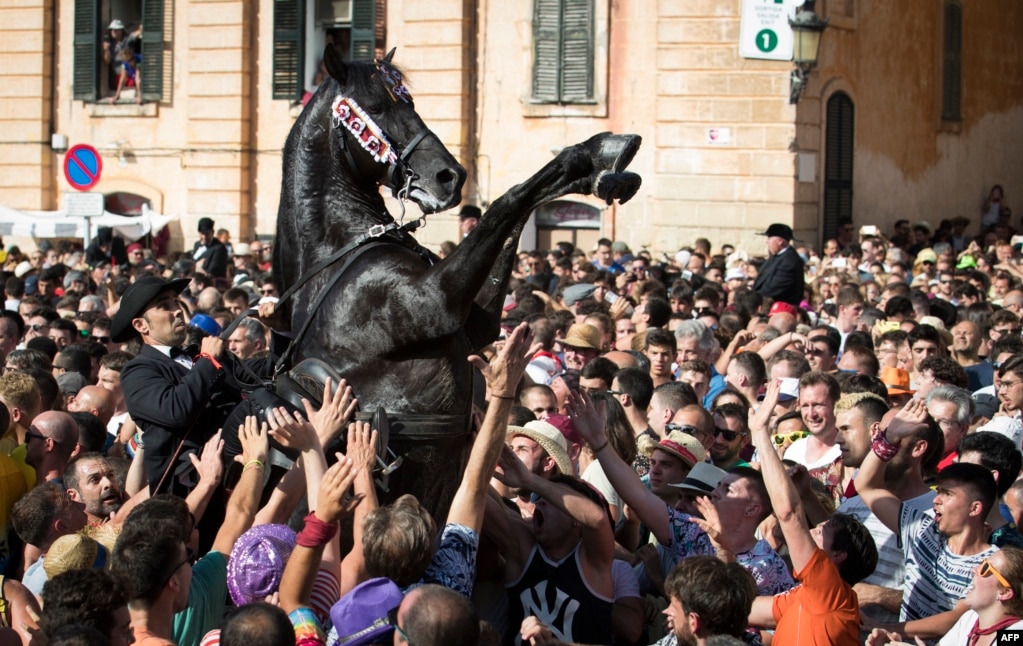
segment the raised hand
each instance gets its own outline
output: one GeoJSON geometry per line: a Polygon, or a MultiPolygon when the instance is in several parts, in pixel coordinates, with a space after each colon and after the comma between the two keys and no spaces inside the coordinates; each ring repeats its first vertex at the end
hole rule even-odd
{"type": "Polygon", "coordinates": [[[592,448],[598,448],[607,441],[606,420],[606,413],[604,403],[592,401],[583,389],[576,392],[570,392],[566,401],[566,408],[576,429],[592,448]]]}
{"type": "Polygon", "coordinates": [[[317,434],[316,430],[312,424],[304,419],[300,413],[291,414],[286,407],[281,406],[270,410],[268,418],[271,435],[283,446],[304,452],[322,447],[317,434]]]}
{"type": "Polygon", "coordinates": [[[925,402],[921,399],[912,399],[896,413],[889,423],[885,431],[885,435],[889,442],[896,443],[905,438],[914,436],[921,428],[926,426],[929,414],[925,402]]]}
{"type": "Polygon", "coordinates": [[[321,445],[326,446],[339,434],[357,406],[358,400],[353,397],[352,389],[343,378],[332,395],[332,380],[328,377],[324,384],[321,407],[318,411],[314,410],[311,403],[307,400],[302,400],[308,418],[317,432],[321,445]]]}
{"type": "Polygon", "coordinates": [[[218,430],[205,444],[198,459],[193,452],[187,455],[199,475],[201,481],[213,484],[219,483],[223,475],[223,464],[221,459],[224,443],[221,437],[221,430],[218,430]]]}
{"type": "Polygon", "coordinates": [[[510,447],[505,445],[498,460],[498,469],[494,475],[497,480],[505,485],[514,489],[524,487],[526,481],[529,476],[529,473],[522,461],[517,457],[510,447]]]}
{"type": "MultiPolygon", "coordinates": [[[[695,523],[705,532],[718,553],[719,557],[724,553],[733,554],[728,538],[724,535],[719,515],[711,500],[704,495],[695,499],[695,505],[704,518],[690,517],[690,521],[695,523]]],[[[729,560],[734,560],[734,556],[729,560]]]]}
{"type": "Polygon", "coordinates": [[[769,381],[767,385],[764,399],[756,413],[751,415],[750,420],[750,425],[751,433],[755,435],[758,432],[769,434],[769,426],[771,417],[779,399],[781,386],[781,380],[776,379],[769,381]]]}
{"type": "Polygon", "coordinates": [[[266,463],[269,450],[268,427],[265,421],[261,426],[255,416],[247,416],[244,421],[239,427],[238,435],[242,448],[241,453],[235,457],[235,461],[245,464],[255,461],[266,463]]]}
{"type": "Polygon", "coordinates": [[[354,422],[348,425],[347,444],[346,449],[347,455],[352,461],[357,469],[372,471],[376,463],[376,449],[378,438],[377,431],[372,429],[368,422],[354,422]]]}
{"type": "Polygon", "coordinates": [[[323,475],[318,493],[316,515],[323,522],[334,523],[352,512],[363,498],[362,494],[347,496],[358,470],[352,460],[337,452],[338,461],[323,475]]]}
{"type": "Polygon", "coordinates": [[[468,359],[483,375],[493,396],[508,398],[514,397],[517,385],[529,361],[542,346],[538,343],[534,344],[532,331],[527,324],[522,323],[509,334],[504,345],[498,353],[489,363],[478,355],[472,355],[468,359]]]}

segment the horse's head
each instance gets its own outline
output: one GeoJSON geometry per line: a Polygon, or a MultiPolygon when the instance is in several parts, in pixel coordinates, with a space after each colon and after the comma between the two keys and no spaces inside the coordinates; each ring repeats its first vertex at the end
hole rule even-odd
{"type": "Polygon", "coordinates": [[[417,114],[411,96],[403,83],[401,73],[391,63],[392,50],[385,58],[372,64],[345,63],[336,49],[328,44],[324,56],[325,68],[340,87],[332,105],[334,136],[339,138],[348,161],[363,176],[392,189],[396,194],[407,186],[407,198],[415,202],[426,213],[443,211],[459,204],[466,172],[417,114]]]}

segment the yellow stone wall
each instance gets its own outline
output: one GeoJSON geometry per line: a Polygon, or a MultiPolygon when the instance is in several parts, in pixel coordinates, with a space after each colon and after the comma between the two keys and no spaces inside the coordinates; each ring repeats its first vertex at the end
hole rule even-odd
{"type": "MultiPolygon", "coordinates": [[[[490,0],[387,0],[387,46],[399,47],[395,60],[407,70],[418,111],[470,172],[465,201],[486,204],[535,171],[561,148],[603,130],[639,133],[645,142],[632,167],[644,176],[644,186],[632,203],[603,211],[602,234],[659,252],[671,252],[700,236],[762,248],[753,233],[776,221],[792,223],[801,237],[816,243],[820,232],[825,101],[836,91],[848,92],[856,107],[854,213],[857,223],[889,224],[897,218],[938,220],[961,213],[974,217],[989,185],[1004,183],[1010,206],[1023,181],[1023,52],[1018,45],[1023,28],[1023,5],[1015,0],[964,2],[964,120],[953,129],[937,118],[942,0],[896,3],[867,0],[819,0],[818,9],[833,20],[823,39],[821,61],[799,106],[788,105],[790,63],[742,59],[738,52],[741,0],[595,0],[598,102],[591,106],[536,106],[529,101],[533,3],[490,0]],[[809,181],[796,181],[800,155],[817,155],[809,181]],[[709,144],[709,129],[730,129],[731,144],[709,144]]],[[[0,204],[25,209],[55,209],[66,187],[60,171],[64,156],[49,150],[50,132],[66,133],[71,143],[92,143],[105,153],[101,192],[124,190],[148,196],[157,210],[180,218],[173,226],[174,248],[191,248],[198,218],[209,215],[236,239],[274,233],[281,175],[281,148],[299,109],[271,97],[272,0],[167,0],[171,79],[167,100],[141,107],[87,105],[71,97],[74,4],[42,0],[7,0],[0,8],[0,204]]],[[[430,246],[458,238],[457,216],[435,214],[418,237],[430,246]]]]}

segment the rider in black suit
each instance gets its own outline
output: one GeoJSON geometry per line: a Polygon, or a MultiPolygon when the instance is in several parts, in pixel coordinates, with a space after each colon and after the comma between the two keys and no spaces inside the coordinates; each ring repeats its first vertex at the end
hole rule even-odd
{"type": "Polygon", "coordinates": [[[160,490],[182,493],[190,488],[192,473],[188,453],[197,451],[218,429],[231,410],[241,400],[237,384],[236,364],[220,338],[214,336],[203,338],[200,348],[181,349],[188,330],[177,297],[189,282],[189,278],[167,282],[160,277],[148,276],[139,279],[129,287],[111,324],[111,338],[121,343],[137,336],[144,344],[140,353],[122,369],[121,382],[129,413],[142,432],[145,468],[151,492],[155,493],[169,466],[174,464],[160,490]],[[173,457],[180,443],[181,447],[178,457],[173,457]]]}
{"type": "Polygon", "coordinates": [[[786,224],[771,224],[762,235],[767,236],[767,244],[770,256],[760,269],[754,284],[754,291],[765,297],[769,297],[776,301],[786,302],[797,307],[804,298],[804,265],[802,260],[790,244],[793,239],[793,230],[786,224]]]}
{"type": "Polygon", "coordinates": [[[197,262],[196,269],[216,278],[226,278],[228,262],[228,248],[214,236],[214,221],[209,218],[200,218],[198,226],[199,240],[195,245],[193,251],[193,259],[197,262]]]}

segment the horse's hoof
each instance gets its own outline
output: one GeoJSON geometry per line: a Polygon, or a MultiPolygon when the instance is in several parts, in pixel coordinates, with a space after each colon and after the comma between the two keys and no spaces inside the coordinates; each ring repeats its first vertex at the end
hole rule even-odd
{"type": "Polygon", "coordinates": [[[642,180],[638,174],[630,172],[615,173],[608,171],[601,171],[594,180],[593,189],[593,194],[599,198],[605,200],[606,204],[611,205],[616,198],[620,204],[624,204],[633,197],[640,187],[642,180]]]}
{"type": "Polygon", "coordinates": [[[597,148],[592,155],[592,161],[594,165],[594,170],[600,173],[606,171],[614,173],[621,173],[631,162],[641,145],[642,137],[632,134],[624,135],[610,134],[599,139],[597,148]]]}

